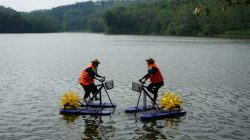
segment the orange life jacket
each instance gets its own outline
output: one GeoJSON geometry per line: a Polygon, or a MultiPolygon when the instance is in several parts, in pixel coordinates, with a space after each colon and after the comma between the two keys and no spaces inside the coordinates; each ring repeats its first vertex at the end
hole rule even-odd
{"type": "Polygon", "coordinates": [[[163,77],[160,71],[160,70],[156,64],[155,63],[150,65],[149,64],[148,69],[151,69],[152,67],[157,68],[157,72],[152,74],[149,74],[149,78],[152,83],[157,83],[162,82],[164,78],[163,77]]]}
{"type": "Polygon", "coordinates": [[[88,68],[91,68],[92,69],[94,73],[96,73],[96,69],[92,64],[88,66],[89,67],[85,69],[85,71],[84,69],[80,78],[80,83],[86,86],[91,85],[89,84],[94,84],[94,78],[90,76],[88,72],[87,71],[88,68]]]}

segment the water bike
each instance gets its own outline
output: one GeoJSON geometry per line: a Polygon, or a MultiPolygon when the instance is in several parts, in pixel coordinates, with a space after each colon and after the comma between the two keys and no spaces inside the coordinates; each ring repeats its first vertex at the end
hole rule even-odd
{"type": "Polygon", "coordinates": [[[91,97],[89,101],[85,104],[82,103],[81,106],[88,107],[94,107],[92,108],[96,107],[107,108],[112,107],[112,108],[116,107],[116,104],[112,103],[111,99],[107,91],[108,90],[112,89],[114,87],[114,83],[113,80],[111,80],[104,82],[106,80],[100,80],[101,84],[97,85],[98,88],[96,93],[91,97]],[[103,88],[109,100],[109,102],[102,102],[102,90],[103,88]],[[99,100],[100,98],[99,102],[93,102],[93,99],[97,97],[98,94],[99,96],[99,100]]]}
{"type": "Polygon", "coordinates": [[[143,111],[148,111],[153,109],[156,111],[149,113],[145,113],[141,116],[141,120],[148,120],[164,118],[170,117],[181,116],[187,113],[185,111],[179,107],[180,108],[171,108],[168,110],[162,110],[156,102],[153,99],[149,94],[146,88],[148,86],[145,86],[145,82],[139,82],[141,83],[133,82],[132,83],[132,90],[138,92],[139,92],[139,98],[138,96],[137,106],[133,107],[130,107],[125,110],[126,113],[129,113],[143,111]],[[146,102],[147,97],[153,102],[155,102],[154,105],[155,103],[156,108],[155,108],[152,106],[147,106],[147,100],[146,102]],[[140,106],[139,108],[139,103],[142,92],[143,92],[143,106],[140,106]]]}
{"type": "MultiPolygon", "coordinates": [[[[130,107],[126,109],[125,110],[126,113],[130,113],[135,112],[144,111],[153,109],[153,107],[151,106],[147,106],[147,97],[149,97],[153,103],[153,99],[149,94],[146,89],[145,82],[139,82],[141,83],[133,82],[132,83],[132,90],[138,92],[139,92],[139,96],[138,98],[137,105],[134,107],[130,107]],[[139,106],[140,99],[142,94],[143,91],[143,106],[139,106]]],[[[154,104],[158,107],[156,108],[159,108],[158,104],[154,104]]]]}
{"type": "Polygon", "coordinates": [[[61,114],[71,114],[88,115],[110,115],[111,113],[111,111],[105,110],[103,110],[103,108],[110,107],[112,107],[114,111],[115,110],[116,104],[112,103],[111,99],[107,91],[108,90],[112,89],[114,87],[114,83],[113,80],[110,80],[105,82],[105,80],[100,80],[101,83],[98,85],[96,86],[98,87],[97,92],[93,94],[93,95],[87,103],[83,103],[79,101],[80,105],[80,107],[75,107],[71,105],[68,104],[64,105],[64,106],[60,111],[61,114]],[[109,100],[109,102],[102,102],[102,92],[103,88],[109,100]],[[92,100],[98,96],[99,94],[99,102],[93,102],[92,100]],[[97,109],[92,109],[95,108],[97,109]]]}

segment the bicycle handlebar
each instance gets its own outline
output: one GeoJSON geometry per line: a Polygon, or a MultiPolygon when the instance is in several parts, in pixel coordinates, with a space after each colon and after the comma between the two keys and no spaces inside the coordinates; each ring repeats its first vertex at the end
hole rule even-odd
{"type": "Polygon", "coordinates": [[[97,80],[103,83],[105,80],[106,79],[99,79],[101,80],[97,80]]]}
{"type": "Polygon", "coordinates": [[[139,80],[139,82],[143,85],[145,85],[146,81],[139,80]]]}
{"type": "Polygon", "coordinates": [[[105,76],[103,79],[96,79],[100,82],[102,83],[99,84],[95,86],[98,86],[104,85],[105,80],[105,76]]]}

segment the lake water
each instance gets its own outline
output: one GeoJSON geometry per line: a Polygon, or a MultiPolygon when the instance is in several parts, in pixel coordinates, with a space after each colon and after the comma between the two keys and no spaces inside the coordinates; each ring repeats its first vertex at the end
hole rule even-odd
{"type": "MultiPolygon", "coordinates": [[[[0,34],[0,126],[0,140],[10,139],[12,140],[19,139],[31,140],[36,139],[69,139],[73,140],[86,139],[168,139],[178,139],[182,140],[197,139],[215,139],[243,140],[250,139],[250,40],[243,39],[204,38],[182,37],[110,35],[81,33],[59,33],[55,34],[0,34]],[[161,97],[164,91],[179,92],[185,102],[182,106],[188,111],[184,117],[169,118],[145,122],[140,121],[141,113],[135,114],[127,114],[123,111],[128,107],[135,106],[139,94],[131,90],[131,83],[138,80],[147,73],[145,59],[153,56],[165,77],[165,85],[158,91],[161,97]],[[91,116],[66,116],[59,114],[60,104],[60,99],[65,92],[71,90],[79,92],[82,98],[83,88],[76,82],[82,71],[95,57],[101,61],[98,71],[100,75],[106,76],[107,80],[114,80],[115,88],[108,91],[111,98],[117,105],[115,112],[110,116],[95,117],[91,116]]],[[[104,100],[108,97],[103,93],[104,100]]]]}

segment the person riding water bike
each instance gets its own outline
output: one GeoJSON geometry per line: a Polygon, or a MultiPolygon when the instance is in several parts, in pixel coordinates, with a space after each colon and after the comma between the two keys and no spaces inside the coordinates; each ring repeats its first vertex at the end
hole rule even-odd
{"type": "MultiPolygon", "coordinates": [[[[97,70],[98,66],[100,63],[98,59],[93,59],[95,60],[92,60],[90,65],[85,69],[83,71],[80,78],[79,77],[79,81],[83,88],[85,92],[83,101],[86,102],[86,100],[89,96],[90,98],[90,96],[91,91],[93,95],[96,94],[97,90],[97,87],[94,82],[94,79],[101,81],[101,80],[105,80],[105,77],[101,76],[97,74],[97,70]]],[[[95,96],[95,100],[100,100],[96,97],[98,96],[95,96]]]]}
{"type": "Polygon", "coordinates": [[[150,58],[146,60],[148,68],[148,72],[144,77],[139,80],[141,82],[146,82],[148,78],[150,79],[151,83],[147,86],[147,90],[153,94],[154,95],[153,102],[153,107],[155,107],[156,100],[158,96],[158,91],[164,84],[164,80],[163,82],[164,77],[162,75],[160,70],[156,64],[154,59],[152,58],[150,58]],[[145,79],[144,81],[142,80],[145,79]]]}

